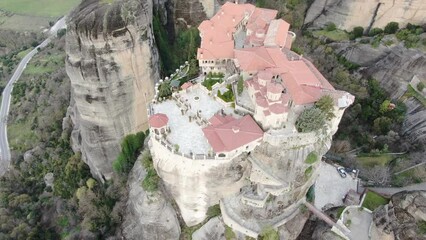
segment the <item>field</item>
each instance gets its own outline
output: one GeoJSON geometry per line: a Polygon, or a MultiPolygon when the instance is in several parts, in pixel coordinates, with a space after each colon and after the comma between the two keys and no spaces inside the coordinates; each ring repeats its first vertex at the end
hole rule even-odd
{"type": "Polygon", "coordinates": [[[49,22],[55,21],[69,12],[80,3],[80,0],[4,0],[0,0],[0,29],[10,29],[20,31],[38,31],[49,26],[49,22]]]}
{"type": "Polygon", "coordinates": [[[17,14],[22,15],[43,17],[54,18],[61,17],[67,13],[81,1],[79,0],[36,0],[38,1],[32,0],[2,0],[0,3],[0,9],[17,14]]]}
{"type": "Polygon", "coordinates": [[[338,30],[328,31],[324,30],[314,31],[313,34],[316,38],[317,37],[323,36],[333,41],[340,41],[349,40],[349,36],[345,31],[337,29],[338,30]]]}
{"type": "Polygon", "coordinates": [[[389,154],[381,154],[377,156],[369,156],[357,157],[358,161],[365,167],[373,167],[378,165],[381,166],[386,166],[393,158],[393,156],[389,154]]]}

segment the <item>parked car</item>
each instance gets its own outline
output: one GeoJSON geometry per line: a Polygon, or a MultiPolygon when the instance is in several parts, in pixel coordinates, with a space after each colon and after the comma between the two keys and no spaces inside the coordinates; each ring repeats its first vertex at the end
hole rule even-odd
{"type": "Polygon", "coordinates": [[[351,173],[356,174],[357,172],[357,170],[355,169],[350,168],[346,168],[344,169],[346,173],[351,173]]]}
{"type": "Polygon", "coordinates": [[[347,175],[344,167],[337,167],[337,170],[340,175],[342,178],[346,178],[347,175]]]}

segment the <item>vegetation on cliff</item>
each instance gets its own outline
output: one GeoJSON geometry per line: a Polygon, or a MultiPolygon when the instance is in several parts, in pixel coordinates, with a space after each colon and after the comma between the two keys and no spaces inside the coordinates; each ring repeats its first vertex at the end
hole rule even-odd
{"type": "Polygon", "coordinates": [[[185,29],[181,29],[177,31],[176,38],[172,38],[175,34],[170,34],[169,31],[176,31],[173,29],[167,29],[165,25],[162,24],[159,14],[155,12],[153,19],[153,29],[157,47],[159,51],[162,75],[167,76],[171,74],[188,60],[191,64],[191,68],[188,75],[188,79],[198,74],[198,64],[196,60],[195,62],[197,49],[201,41],[197,27],[192,27],[185,29]]]}
{"type": "MultiPolygon", "coordinates": [[[[11,170],[0,179],[0,224],[0,238],[25,239],[58,239],[68,237],[73,237],[83,239],[106,238],[115,234],[123,218],[127,196],[126,176],[117,174],[113,181],[103,184],[92,178],[88,166],[82,161],[79,153],[74,154],[70,146],[70,130],[69,122],[63,120],[70,102],[70,83],[64,68],[64,38],[62,37],[51,44],[34,57],[24,72],[12,94],[11,113],[9,117],[9,140],[12,153],[12,163],[11,170]],[[48,173],[53,173],[53,183],[47,179],[48,173]],[[51,61],[52,58],[61,60],[51,61]],[[31,69],[40,69],[35,72],[31,69]]],[[[123,169],[128,170],[129,166],[125,164],[123,169]]],[[[128,153],[132,150],[129,145],[128,153]]]]}

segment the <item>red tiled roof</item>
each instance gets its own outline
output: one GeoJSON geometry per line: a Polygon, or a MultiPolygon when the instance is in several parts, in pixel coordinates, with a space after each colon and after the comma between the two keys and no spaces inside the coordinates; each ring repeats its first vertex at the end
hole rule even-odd
{"type": "Polygon", "coordinates": [[[277,114],[281,114],[288,111],[288,108],[282,104],[275,103],[270,106],[269,105],[269,110],[273,113],[277,114]]]}
{"type": "Polygon", "coordinates": [[[185,82],[181,87],[181,89],[185,90],[186,89],[194,85],[190,82],[185,82]]]}
{"type": "Polygon", "coordinates": [[[158,113],[150,116],[148,121],[150,126],[154,128],[161,128],[167,125],[169,119],[168,119],[167,115],[160,113],[158,113]]]}
{"type": "Polygon", "coordinates": [[[267,84],[267,92],[273,93],[276,94],[282,93],[282,92],[284,89],[283,85],[280,83],[274,83],[272,82],[267,84]]]}
{"type": "MultiPolygon", "coordinates": [[[[224,152],[228,152],[236,149],[240,147],[262,138],[263,136],[263,131],[257,124],[250,115],[246,115],[240,119],[234,119],[226,122],[222,124],[211,125],[204,128],[202,130],[208,141],[216,153],[224,152]]],[[[218,118],[223,119],[223,116],[218,118]]],[[[216,122],[216,119],[211,121],[216,122]]]]}

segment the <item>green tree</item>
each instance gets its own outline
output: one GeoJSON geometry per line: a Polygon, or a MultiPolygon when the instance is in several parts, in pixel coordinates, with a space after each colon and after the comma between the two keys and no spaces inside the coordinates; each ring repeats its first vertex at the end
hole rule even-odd
{"type": "Polygon", "coordinates": [[[387,34],[393,34],[397,32],[399,28],[399,23],[395,22],[390,22],[385,26],[384,31],[387,34]]]}
{"type": "Polygon", "coordinates": [[[326,117],[325,115],[320,109],[316,108],[310,108],[303,111],[298,118],[296,122],[296,127],[299,132],[309,132],[318,130],[324,127],[326,121],[326,117]]]}
{"type": "Polygon", "coordinates": [[[328,95],[324,95],[315,103],[315,107],[321,110],[325,115],[327,119],[328,120],[332,119],[335,116],[333,112],[334,108],[334,102],[332,97],[328,95]]]}
{"type": "Polygon", "coordinates": [[[377,134],[381,134],[385,135],[389,132],[392,122],[392,121],[390,118],[386,117],[380,117],[376,119],[375,118],[373,125],[373,129],[377,134]]]}
{"type": "Polygon", "coordinates": [[[166,98],[172,95],[172,90],[170,84],[170,82],[168,81],[164,81],[164,82],[160,84],[159,89],[158,97],[162,98],[166,98]]]}

